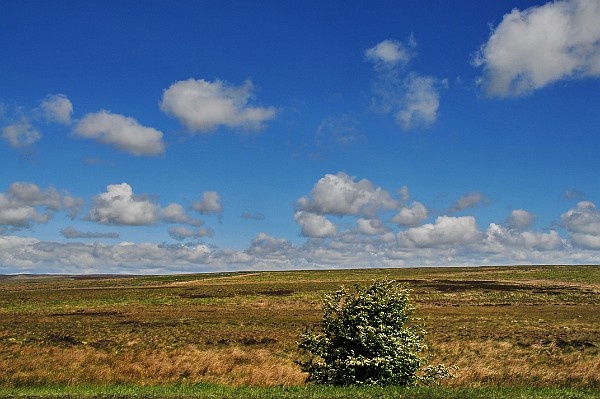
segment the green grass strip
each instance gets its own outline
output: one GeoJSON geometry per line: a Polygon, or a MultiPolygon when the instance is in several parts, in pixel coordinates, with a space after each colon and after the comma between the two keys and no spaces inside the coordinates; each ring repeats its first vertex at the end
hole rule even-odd
{"type": "Polygon", "coordinates": [[[33,387],[0,387],[0,398],[38,399],[54,398],[69,399],[177,399],[238,399],[242,398],[257,399],[372,399],[533,399],[589,399],[600,398],[600,391],[588,389],[554,388],[455,388],[437,387],[415,388],[389,387],[337,387],[312,385],[300,387],[270,387],[266,388],[250,387],[233,387],[211,384],[152,386],[118,385],[96,386],[55,386],[33,387]]]}

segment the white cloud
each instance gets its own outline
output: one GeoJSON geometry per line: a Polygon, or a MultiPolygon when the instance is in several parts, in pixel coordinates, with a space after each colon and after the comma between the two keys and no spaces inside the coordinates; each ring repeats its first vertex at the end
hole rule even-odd
{"type": "Polygon", "coordinates": [[[215,231],[211,228],[205,229],[192,230],[182,226],[175,227],[170,227],[168,230],[169,235],[173,238],[179,241],[182,241],[189,238],[213,237],[215,231]]]}
{"type": "Polygon", "coordinates": [[[572,209],[561,215],[561,221],[567,228],[571,232],[591,234],[600,234],[600,215],[594,203],[589,201],[582,201],[577,204],[576,209],[572,209]]]}
{"type": "Polygon", "coordinates": [[[335,236],[337,232],[337,226],[324,216],[308,212],[301,211],[297,211],[294,216],[296,221],[301,227],[301,232],[303,236],[314,238],[323,238],[335,236]]]}
{"type": "Polygon", "coordinates": [[[517,230],[523,230],[530,227],[536,219],[535,215],[526,211],[521,209],[517,209],[512,211],[508,218],[506,223],[509,228],[517,230]]]}
{"type": "Polygon", "coordinates": [[[252,82],[248,80],[240,87],[233,86],[224,81],[218,80],[212,81],[189,79],[184,81],[178,81],[164,91],[160,107],[162,111],[176,118],[192,132],[209,132],[221,125],[233,128],[239,127],[244,129],[259,130],[263,128],[265,122],[274,118],[277,110],[273,107],[255,107],[249,104],[254,88],[252,82]]]}
{"type": "Polygon", "coordinates": [[[57,94],[53,95],[49,95],[41,102],[40,107],[45,119],[50,122],[55,122],[67,125],[71,124],[71,118],[73,111],[73,106],[70,100],[64,94],[57,94]]]}
{"type": "Polygon", "coordinates": [[[404,100],[401,105],[395,116],[397,120],[406,131],[415,127],[427,127],[433,124],[437,119],[440,100],[440,94],[437,81],[433,77],[412,75],[405,81],[405,94],[404,100]]]}
{"type": "Polygon", "coordinates": [[[32,126],[26,118],[16,123],[10,125],[3,128],[2,134],[2,138],[15,148],[20,148],[31,145],[40,140],[42,136],[40,132],[32,126]]]}
{"type": "Polygon", "coordinates": [[[10,226],[16,228],[28,228],[34,223],[47,223],[51,216],[51,213],[41,213],[33,207],[20,204],[11,203],[4,194],[0,194],[0,225],[10,226]]]}
{"type": "Polygon", "coordinates": [[[514,9],[503,17],[502,21],[493,31],[488,41],[480,49],[474,60],[474,64],[483,68],[482,84],[486,93],[491,96],[518,96],[526,94],[560,80],[600,76],[600,3],[596,0],[568,0],[550,2],[544,5],[529,8],[523,11],[514,9]]]}
{"type": "Polygon", "coordinates": [[[318,214],[347,215],[362,215],[369,216],[380,210],[395,209],[398,205],[398,201],[393,199],[388,192],[379,187],[375,187],[369,180],[365,179],[356,182],[354,178],[340,171],[337,175],[328,174],[321,178],[313,188],[310,197],[303,197],[298,200],[298,206],[300,210],[312,212],[318,214]]]}
{"type": "Polygon", "coordinates": [[[386,40],[365,52],[367,60],[373,62],[377,76],[373,86],[374,93],[373,104],[375,109],[381,112],[394,114],[396,120],[404,130],[431,126],[437,120],[440,101],[440,88],[447,84],[446,80],[441,80],[431,76],[424,76],[413,71],[406,70],[410,61],[414,55],[412,50],[417,46],[412,36],[406,46],[399,42],[391,40],[386,40]]]}
{"type": "Polygon", "coordinates": [[[47,96],[41,103],[39,107],[33,110],[26,110],[21,107],[6,107],[0,104],[0,116],[8,118],[11,122],[8,126],[3,127],[1,137],[14,148],[21,148],[29,146],[35,143],[41,139],[42,135],[38,127],[34,126],[33,122],[42,118],[49,122],[55,122],[63,124],[70,124],[73,107],[67,97],[61,94],[47,96]],[[8,115],[4,115],[6,110],[8,115]]]}
{"type": "Polygon", "coordinates": [[[401,245],[409,247],[413,246],[420,247],[434,247],[455,244],[467,244],[475,240],[479,232],[474,217],[470,216],[456,217],[440,216],[436,219],[435,224],[427,224],[409,229],[398,234],[398,239],[401,245]]]}
{"type": "Polygon", "coordinates": [[[36,184],[24,182],[15,182],[10,185],[9,190],[9,196],[21,203],[33,206],[44,206],[53,210],[68,209],[70,210],[72,217],[74,217],[79,207],[83,204],[83,200],[79,198],[71,197],[68,193],[62,194],[53,187],[43,190],[36,184]]]}
{"type": "Polygon", "coordinates": [[[163,221],[170,223],[177,223],[188,224],[194,226],[201,226],[204,222],[201,220],[191,218],[186,212],[183,206],[179,204],[175,203],[171,203],[166,207],[162,209],[161,214],[163,221]]]}
{"type": "Polygon", "coordinates": [[[459,198],[453,206],[447,212],[452,213],[469,208],[474,208],[482,204],[489,203],[489,199],[483,194],[479,192],[473,192],[459,198]]]}
{"type": "Polygon", "coordinates": [[[109,111],[103,110],[96,113],[91,113],[84,116],[77,124],[74,131],[76,135],[86,138],[93,139],[101,143],[115,146],[120,150],[130,153],[137,156],[152,156],[162,154],[165,149],[165,145],[162,140],[163,133],[155,129],[140,125],[135,119],[117,114],[110,113],[109,111]]]}
{"type": "Polygon", "coordinates": [[[146,225],[153,224],[159,221],[161,211],[160,206],[152,202],[145,198],[134,196],[133,191],[130,185],[126,183],[107,185],[107,192],[101,194],[94,199],[94,203],[88,214],[88,219],[101,224],[116,225],[146,225]]]}
{"type": "Polygon", "coordinates": [[[365,55],[368,60],[373,62],[378,65],[384,66],[397,65],[404,66],[410,61],[413,56],[412,51],[416,44],[412,37],[407,46],[398,41],[389,39],[379,43],[373,47],[366,50],[365,55]]]}
{"type": "MultiPolygon", "coordinates": [[[[205,223],[201,220],[192,218],[181,204],[171,203],[164,208],[152,201],[145,195],[135,195],[131,186],[127,183],[107,185],[107,191],[97,196],[94,200],[91,208],[87,216],[87,220],[93,221],[101,224],[114,225],[152,225],[160,222],[174,224],[185,224],[198,227],[205,223]]],[[[204,230],[204,236],[213,235],[207,233],[210,230],[204,230]]],[[[184,230],[172,230],[177,234],[184,230]]],[[[198,231],[193,233],[198,237],[198,231]]],[[[215,204],[209,201],[209,205],[215,204]]]]}
{"type": "Polygon", "coordinates": [[[253,239],[250,246],[246,252],[252,255],[270,256],[277,255],[286,255],[293,249],[291,244],[288,240],[279,238],[272,237],[265,233],[261,232],[253,239]]]}
{"type": "Polygon", "coordinates": [[[576,208],[568,211],[561,215],[561,222],[566,228],[573,243],[578,246],[591,249],[600,249],[600,215],[594,203],[587,201],[582,201],[577,204],[576,208]]]}
{"type": "Polygon", "coordinates": [[[213,191],[207,191],[203,193],[203,197],[201,201],[194,201],[192,205],[191,209],[199,212],[202,214],[218,214],[222,212],[222,206],[219,202],[221,198],[217,192],[213,191]]]}
{"type": "Polygon", "coordinates": [[[385,226],[381,220],[372,218],[359,218],[357,221],[357,227],[359,233],[371,236],[385,233],[390,230],[385,226]]]}
{"type": "Polygon", "coordinates": [[[51,187],[43,190],[35,184],[24,182],[15,182],[10,185],[7,193],[0,193],[0,225],[8,226],[14,228],[29,228],[35,223],[46,223],[51,219],[53,212],[57,211],[66,210],[71,218],[75,218],[83,202],[81,198],[73,197],[66,193],[62,193],[51,187]]]}
{"type": "Polygon", "coordinates": [[[486,232],[484,241],[486,250],[493,252],[504,253],[508,253],[522,249],[548,251],[558,249],[566,244],[555,229],[547,233],[542,233],[527,231],[517,231],[513,229],[508,229],[495,223],[491,223],[486,232]]]}
{"type": "Polygon", "coordinates": [[[402,226],[417,226],[423,221],[428,218],[429,214],[428,209],[422,204],[416,201],[413,201],[412,206],[408,207],[409,206],[402,207],[398,213],[392,218],[391,222],[396,223],[402,226]]]}
{"type": "Polygon", "coordinates": [[[165,207],[162,212],[163,218],[167,221],[174,223],[187,223],[191,217],[186,213],[184,208],[181,204],[172,203],[165,207]]]}

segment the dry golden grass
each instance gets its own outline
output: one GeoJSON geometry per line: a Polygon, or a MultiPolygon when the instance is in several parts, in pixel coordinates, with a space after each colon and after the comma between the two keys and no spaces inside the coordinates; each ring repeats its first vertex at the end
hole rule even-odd
{"type": "Polygon", "coordinates": [[[299,385],[307,378],[289,359],[278,357],[269,351],[262,349],[250,349],[231,347],[222,349],[202,350],[192,347],[181,348],[170,352],[160,351],[127,351],[120,353],[107,353],[98,351],[88,347],[78,348],[31,348],[19,349],[15,348],[9,355],[11,361],[0,362],[0,375],[3,375],[3,383],[12,386],[25,386],[63,384],[67,385],[133,383],[144,385],[184,382],[192,383],[207,382],[235,385],[263,386],[282,385],[299,385]]]}
{"type": "Polygon", "coordinates": [[[509,342],[487,341],[437,343],[437,352],[442,354],[446,360],[450,360],[459,368],[455,379],[447,381],[449,385],[474,387],[485,386],[560,386],[565,387],[574,386],[600,387],[600,364],[598,356],[590,356],[579,351],[564,352],[554,344],[548,347],[531,349],[518,346],[509,342]]]}

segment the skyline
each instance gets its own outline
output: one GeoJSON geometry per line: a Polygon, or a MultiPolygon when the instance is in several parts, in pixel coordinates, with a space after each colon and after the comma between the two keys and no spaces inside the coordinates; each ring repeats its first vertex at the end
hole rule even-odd
{"type": "Polygon", "coordinates": [[[0,39],[5,55],[0,74],[0,273],[173,273],[268,269],[543,264],[594,264],[600,262],[600,202],[598,142],[600,98],[600,3],[596,0],[518,1],[508,4],[461,1],[451,4],[380,1],[367,5],[358,1],[317,3],[265,2],[258,5],[237,1],[214,3],[148,1],[143,8],[133,2],[30,1],[0,3],[0,39]]]}

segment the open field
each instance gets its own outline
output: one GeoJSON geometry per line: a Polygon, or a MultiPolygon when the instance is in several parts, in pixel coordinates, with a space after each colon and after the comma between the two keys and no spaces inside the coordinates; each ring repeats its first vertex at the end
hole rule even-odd
{"type": "Polygon", "coordinates": [[[387,269],[273,272],[131,277],[103,276],[4,276],[0,278],[0,389],[16,389],[23,387],[110,385],[143,386],[208,383],[235,386],[303,386],[305,377],[293,362],[300,357],[295,342],[302,328],[321,320],[321,296],[340,287],[387,276],[407,283],[413,290],[413,304],[428,333],[426,340],[431,347],[431,362],[458,366],[455,379],[443,383],[448,388],[533,387],[587,389],[600,389],[600,266],[529,266],[514,267],[387,269]]]}

